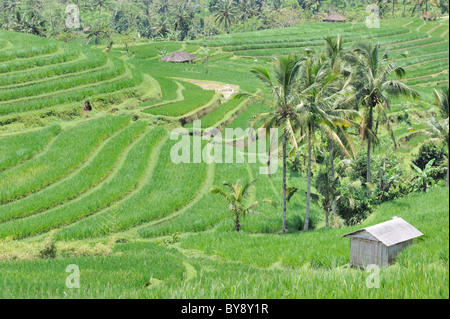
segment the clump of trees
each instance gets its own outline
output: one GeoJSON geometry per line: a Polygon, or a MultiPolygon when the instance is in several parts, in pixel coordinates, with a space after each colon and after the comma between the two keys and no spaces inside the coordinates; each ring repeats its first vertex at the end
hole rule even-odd
{"type": "MultiPolygon", "coordinates": [[[[285,27],[312,21],[318,21],[327,14],[337,12],[362,21],[364,17],[367,0],[207,0],[74,0],[69,2],[65,0],[0,0],[0,28],[69,40],[73,37],[69,33],[90,37],[95,30],[94,41],[105,40],[110,46],[112,33],[130,35],[139,38],[150,38],[160,40],[180,40],[205,38],[213,34],[248,31],[285,27]],[[68,4],[74,4],[77,8],[75,13],[79,16],[80,28],[75,30],[67,26],[68,15],[75,14],[66,12],[68,4]],[[86,30],[86,34],[76,31],[86,30]]],[[[403,1],[403,15],[420,15],[426,11],[440,9],[444,13],[448,11],[448,0],[431,1],[403,1]]],[[[392,2],[392,15],[395,15],[395,1],[374,1],[380,8],[381,17],[389,16],[392,2]]]]}
{"type": "MultiPolygon", "coordinates": [[[[282,223],[282,233],[286,233],[286,204],[289,193],[286,170],[289,162],[295,178],[304,167],[307,181],[305,221],[303,230],[309,230],[310,202],[315,199],[324,210],[326,227],[330,227],[330,220],[339,220],[338,215],[348,225],[357,224],[368,216],[375,205],[403,196],[413,191],[426,191],[437,181],[443,178],[447,169],[443,168],[446,156],[444,146],[423,145],[409,172],[403,164],[404,160],[397,152],[398,142],[394,135],[393,120],[386,115],[391,106],[391,97],[401,95],[418,101],[420,94],[402,81],[406,70],[396,65],[395,57],[391,57],[388,50],[382,51],[379,44],[358,43],[348,50],[343,49],[343,38],[336,39],[325,38],[325,48],[321,51],[306,50],[305,54],[274,58],[272,71],[259,66],[250,70],[260,81],[270,89],[272,97],[265,101],[271,107],[271,111],[257,116],[254,123],[262,123],[262,129],[279,128],[282,133],[280,143],[282,148],[283,172],[282,190],[283,194],[282,223]],[[379,140],[378,133],[383,125],[391,139],[379,140]],[[313,181],[315,185],[315,192],[310,188],[313,181]],[[307,163],[302,164],[300,157],[307,163]],[[378,146],[379,152],[373,152],[378,146]]],[[[434,116],[426,115],[429,129],[420,133],[431,135],[448,148],[448,87],[436,93],[437,109],[434,116]]]]}

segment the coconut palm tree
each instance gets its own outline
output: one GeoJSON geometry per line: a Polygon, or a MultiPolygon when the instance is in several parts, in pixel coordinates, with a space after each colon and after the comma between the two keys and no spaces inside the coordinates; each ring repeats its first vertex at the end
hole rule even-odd
{"type": "Polygon", "coordinates": [[[352,157],[336,132],[338,126],[347,125],[351,125],[350,121],[346,119],[346,113],[350,113],[354,112],[335,107],[337,101],[339,101],[343,90],[342,79],[339,75],[334,74],[330,74],[321,54],[314,54],[299,63],[298,87],[299,99],[300,103],[295,108],[303,133],[299,140],[306,141],[308,148],[307,191],[306,210],[304,228],[305,232],[309,227],[309,219],[311,196],[311,171],[312,151],[316,140],[315,135],[318,130],[322,129],[335,144],[340,147],[346,156],[352,157]]]}
{"type": "MultiPolygon", "coordinates": [[[[273,65],[274,76],[272,77],[268,70],[263,67],[254,67],[250,71],[257,76],[270,90],[272,94],[272,99],[265,102],[271,106],[271,111],[257,116],[252,123],[254,127],[259,120],[263,122],[262,128],[269,130],[273,128],[281,128],[282,132],[282,142],[283,148],[282,152],[283,166],[283,183],[282,187],[283,197],[283,206],[282,233],[286,234],[286,171],[287,147],[288,141],[297,149],[296,131],[300,124],[297,114],[295,112],[295,107],[297,104],[297,76],[299,64],[299,59],[293,55],[289,56],[279,57],[274,58],[273,65]]],[[[240,98],[243,94],[238,94],[235,98],[240,98]]]]}
{"type": "Polygon", "coordinates": [[[175,31],[180,31],[181,33],[182,40],[185,38],[189,30],[189,25],[192,19],[191,12],[187,11],[184,7],[180,6],[180,8],[179,6],[174,14],[174,20],[175,18],[174,25],[175,31]]]}
{"type": "Polygon", "coordinates": [[[255,15],[256,11],[257,11],[256,4],[253,0],[239,0],[238,6],[240,14],[240,18],[242,19],[243,23],[243,29],[245,32],[245,27],[246,19],[251,16],[255,15]]]}
{"type": "Polygon", "coordinates": [[[373,143],[377,143],[377,132],[374,128],[375,118],[375,112],[379,113],[376,122],[376,129],[383,118],[395,146],[397,145],[393,131],[389,121],[386,115],[386,109],[391,109],[391,103],[388,95],[398,95],[409,96],[416,99],[420,96],[416,91],[400,81],[405,76],[405,69],[396,65],[394,60],[390,58],[388,49],[381,56],[380,51],[381,44],[374,45],[371,43],[359,43],[346,56],[346,60],[350,62],[355,68],[353,85],[356,90],[355,96],[364,109],[363,118],[360,127],[360,133],[363,139],[367,141],[367,183],[371,183],[371,172],[370,168],[371,148],[373,143]],[[392,79],[392,75],[396,75],[400,80],[392,79]]]}
{"type": "Polygon", "coordinates": [[[325,168],[326,169],[322,168],[319,172],[315,180],[315,183],[318,194],[314,194],[321,203],[325,212],[325,218],[326,228],[329,229],[329,218],[330,212],[332,208],[333,203],[337,201],[340,197],[338,189],[340,181],[339,176],[331,177],[329,173],[328,165],[326,163],[325,168]]]}
{"type": "MultiPolygon", "coordinates": [[[[434,90],[436,100],[441,119],[437,118],[436,114],[433,114],[434,109],[429,110],[431,111],[426,111],[426,115],[425,120],[419,120],[427,126],[426,134],[433,138],[437,138],[447,144],[447,154],[449,154],[450,141],[449,140],[449,88],[448,86],[441,89],[440,91],[434,90]]],[[[449,155],[447,155],[447,188],[449,185],[449,155]]]]}
{"type": "MultiPolygon", "coordinates": [[[[257,200],[248,204],[248,198],[251,192],[256,181],[254,181],[243,184],[238,180],[234,185],[227,182],[223,182],[223,185],[227,187],[227,191],[221,187],[217,186],[211,189],[210,193],[220,195],[224,198],[228,205],[231,214],[235,224],[235,231],[239,232],[241,227],[240,223],[242,218],[248,213],[264,215],[258,212],[253,209],[259,204],[257,200]]],[[[265,201],[273,205],[273,201],[264,199],[265,201]]]]}
{"type": "MultiPolygon", "coordinates": [[[[325,45],[324,51],[325,61],[325,65],[328,70],[329,74],[334,74],[340,76],[342,80],[342,90],[346,89],[350,83],[347,79],[351,79],[351,68],[344,58],[346,52],[343,48],[343,40],[341,36],[335,38],[329,36],[324,37],[325,45]]],[[[334,158],[335,160],[336,146],[331,137],[328,140],[329,147],[330,173],[330,180],[335,178],[334,158]]],[[[355,149],[349,136],[343,128],[337,125],[337,133],[341,140],[345,143],[346,147],[351,153],[353,156],[355,153],[355,149]]],[[[351,96],[349,100],[343,95],[340,102],[334,106],[338,109],[353,109],[355,102],[351,96]]],[[[332,206],[332,213],[336,214],[336,201],[333,199],[332,206]]],[[[348,114],[350,117],[352,114],[348,114]]]]}
{"type": "Polygon", "coordinates": [[[223,22],[226,30],[227,31],[229,30],[228,29],[232,24],[236,18],[236,17],[238,13],[238,9],[234,4],[232,0],[219,0],[215,6],[214,5],[213,9],[215,12],[215,21],[219,23],[220,26],[223,22]]]}

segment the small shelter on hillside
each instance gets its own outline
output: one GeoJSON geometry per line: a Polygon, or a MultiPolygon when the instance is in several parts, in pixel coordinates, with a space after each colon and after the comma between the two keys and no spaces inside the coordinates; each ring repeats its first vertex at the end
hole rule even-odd
{"type": "Polygon", "coordinates": [[[391,220],[350,233],[343,236],[351,238],[350,266],[364,267],[371,264],[375,264],[381,266],[387,266],[393,263],[398,253],[405,248],[412,244],[412,240],[423,235],[421,232],[401,218],[395,217],[391,220]]]}
{"type": "Polygon", "coordinates": [[[331,14],[322,20],[322,21],[327,22],[344,22],[349,19],[341,15],[337,14],[331,14]]]}
{"type": "Polygon", "coordinates": [[[199,58],[195,56],[188,53],[184,51],[179,51],[174,53],[173,53],[160,59],[160,61],[170,62],[177,63],[184,63],[193,61],[198,59],[199,58]]]}

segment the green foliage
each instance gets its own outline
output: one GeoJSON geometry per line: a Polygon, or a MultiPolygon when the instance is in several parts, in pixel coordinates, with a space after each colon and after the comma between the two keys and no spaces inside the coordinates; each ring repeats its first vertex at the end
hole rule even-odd
{"type": "Polygon", "coordinates": [[[445,146],[437,144],[433,142],[428,142],[421,145],[418,153],[413,160],[413,164],[422,170],[424,170],[426,166],[430,161],[434,159],[432,167],[436,168],[433,172],[431,177],[436,181],[445,178],[446,174],[446,169],[443,165],[447,157],[445,146]]]}

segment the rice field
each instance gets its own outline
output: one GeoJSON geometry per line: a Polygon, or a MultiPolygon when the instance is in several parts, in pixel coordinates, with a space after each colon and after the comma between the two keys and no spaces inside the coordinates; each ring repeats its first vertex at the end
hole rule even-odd
{"type": "MultiPolygon", "coordinates": [[[[380,205],[362,225],[325,230],[323,210],[314,202],[311,208],[312,231],[301,233],[305,213],[306,179],[303,173],[290,173],[288,185],[300,190],[287,205],[287,235],[281,235],[282,179],[281,168],[270,178],[258,172],[263,164],[250,162],[250,153],[244,153],[245,163],[173,163],[170,153],[177,141],[170,139],[170,130],[181,125],[178,119],[194,114],[202,120],[202,129],[210,127],[246,129],[256,114],[268,111],[267,105],[246,100],[225,99],[219,91],[203,89],[189,81],[196,80],[235,85],[246,92],[268,92],[248,70],[254,66],[270,67],[272,55],[302,54],[306,48],[322,50],[323,34],[342,35],[346,49],[361,40],[378,42],[391,51],[406,70],[406,81],[422,94],[425,108],[434,100],[432,89],[448,81],[448,20],[428,22],[413,18],[383,20],[381,29],[367,29],[365,24],[337,24],[315,23],[288,28],[217,36],[206,44],[212,52],[207,68],[202,62],[175,64],[159,61],[161,52],[169,53],[181,50],[200,56],[202,41],[151,43],[132,46],[129,54],[119,47],[106,54],[99,50],[0,30],[0,287],[0,298],[415,298],[449,298],[448,255],[448,188],[435,188],[425,194],[416,194],[380,205]],[[349,241],[341,235],[390,219],[394,216],[403,217],[426,235],[399,255],[396,265],[381,269],[381,289],[366,288],[366,271],[349,268],[349,241]],[[236,233],[227,205],[219,196],[209,193],[213,186],[238,180],[255,182],[255,191],[248,200],[260,202],[257,209],[264,215],[247,215],[242,221],[242,232],[236,233]],[[80,289],[67,289],[65,268],[71,264],[79,265],[81,273],[80,289]],[[43,259],[38,255],[52,239],[56,244],[56,258],[43,259]],[[95,110],[85,114],[81,108],[88,99],[95,110]],[[275,207],[263,202],[267,197],[276,203],[275,207]]],[[[420,111],[421,105],[407,99],[392,98],[393,108],[387,115],[393,118],[405,111],[420,111]]],[[[394,129],[397,139],[406,137],[411,127],[419,131],[423,126],[398,122],[394,129]]],[[[422,136],[401,145],[400,151],[407,157],[423,140],[422,136]]],[[[385,144],[386,132],[380,132],[380,138],[385,144]]],[[[193,145],[195,136],[188,139],[193,145]]]]}

